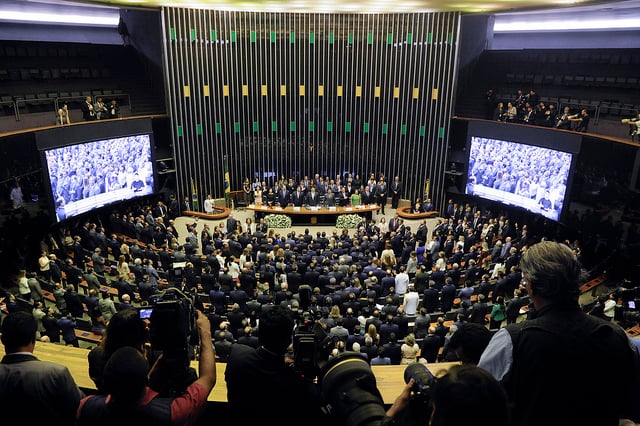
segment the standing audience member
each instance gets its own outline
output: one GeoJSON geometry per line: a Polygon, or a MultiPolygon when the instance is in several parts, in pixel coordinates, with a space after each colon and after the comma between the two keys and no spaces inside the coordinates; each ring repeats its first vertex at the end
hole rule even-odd
{"type": "Polygon", "coordinates": [[[65,103],[58,109],[56,117],[56,125],[60,126],[61,125],[66,125],[71,124],[70,117],[70,116],[67,103],[65,103]]]}
{"type": "Polygon", "coordinates": [[[108,395],[92,395],[82,399],[78,412],[76,426],[92,426],[122,424],[148,424],[195,425],[205,407],[208,396],[216,382],[216,365],[209,319],[201,312],[197,310],[197,325],[200,342],[199,377],[177,396],[161,396],[154,390],[148,386],[149,376],[153,377],[156,365],[162,361],[162,356],[158,358],[155,365],[150,368],[145,354],[138,349],[130,346],[124,346],[116,350],[105,363],[102,381],[108,395]]]}
{"type": "Polygon", "coordinates": [[[603,318],[609,321],[613,321],[615,314],[616,302],[614,293],[610,293],[608,297],[604,303],[603,316],[603,318]]]}
{"type": "Polygon", "coordinates": [[[490,315],[490,329],[499,329],[502,323],[506,317],[506,308],[504,302],[503,296],[498,296],[495,303],[493,304],[492,309],[490,315]]]}
{"type": "Polygon", "coordinates": [[[70,346],[79,347],[79,342],[75,334],[76,323],[70,311],[63,311],[61,317],[57,321],[58,326],[61,331],[62,337],[66,345],[70,346]]]}
{"type": "Polygon", "coordinates": [[[87,96],[84,100],[86,101],[81,104],[81,110],[83,114],[83,119],[86,121],[92,121],[96,119],[96,114],[92,100],[91,96],[87,96]]]}
{"type": "Polygon", "coordinates": [[[0,409],[5,416],[5,423],[9,421],[6,416],[28,416],[29,422],[35,424],[70,425],[74,423],[75,414],[80,401],[85,395],[78,387],[66,366],[39,360],[33,355],[36,342],[37,325],[34,316],[25,312],[16,312],[6,316],[2,324],[1,340],[5,349],[5,355],[0,363],[0,409]]]}
{"type": "Polygon", "coordinates": [[[405,341],[401,346],[402,357],[400,363],[402,365],[406,365],[415,363],[420,352],[420,349],[416,341],[415,337],[412,332],[405,337],[405,341]]]}
{"type": "Polygon", "coordinates": [[[529,247],[520,261],[522,277],[533,306],[526,321],[506,326],[494,335],[481,357],[478,366],[489,372],[505,386],[512,412],[513,425],[539,425],[544,424],[617,425],[620,419],[626,418],[638,422],[640,418],[638,399],[640,371],[640,356],[621,327],[583,312],[578,302],[581,267],[575,255],[567,245],[549,241],[543,241],[529,247]],[[607,360],[607,374],[587,374],[603,360],[607,360]],[[597,410],[592,406],[597,400],[597,410]]]}
{"type": "Polygon", "coordinates": [[[259,322],[259,338],[261,346],[257,349],[244,345],[236,344],[232,346],[225,373],[229,406],[230,424],[265,424],[272,425],[289,423],[291,419],[305,419],[306,423],[321,424],[319,391],[310,378],[305,378],[295,372],[285,361],[285,354],[292,341],[294,323],[291,311],[287,306],[275,305],[262,313],[259,322]],[[286,408],[281,405],[286,401],[286,408]]]}

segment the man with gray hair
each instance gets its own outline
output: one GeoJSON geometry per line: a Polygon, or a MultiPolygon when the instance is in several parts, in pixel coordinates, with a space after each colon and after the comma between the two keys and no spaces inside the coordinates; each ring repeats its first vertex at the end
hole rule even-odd
{"type": "Polygon", "coordinates": [[[513,425],[566,424],[597,425],[617,425],[620,419],[630,419],[636,422],[640,421],[640,408],[637,403],[639,395],[640,356],[621,326],[584,313],[578,302],[583,271],[571,248],[564,244],[548,241],[543,241],[531,246],[524,254],[520,262],[523,283],[532,303],[527,320],[506,326],[495,334],[480,357],[478,366],[489,372],[505,386],[512,411],[513,425]],[[588,374],[604,358],[607,363],[606,374],[588,374]],[[597,409],[593,409],[593,401],[598,401],[597,409]]]}

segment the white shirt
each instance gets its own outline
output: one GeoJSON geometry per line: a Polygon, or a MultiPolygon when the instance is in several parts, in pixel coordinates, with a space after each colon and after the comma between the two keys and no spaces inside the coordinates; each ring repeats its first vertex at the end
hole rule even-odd
{"type": "Polygon", "coordinates": [[[407,315],[416,315],[417,309],[419,302],[419,294],[415,291],[408,292],[404,294],[404,310],[407,315]]]}
{"type": "Polygon", "coordinates": [[[609,318],[614,318],[615,312],[616,303],[615,300],[609,299],[607,299],[604,303],[604,315],[609,318]]]}
{"type": "Polygon", "coordinates": [[[206,213],[211,214],[214,212],[213,204],[213,200],[211,199],[205,199],[204,204],[204,209],[206,213]]]}
{"type": "Polygon", "coordinates": [[[405,272],[400,272],[396,275],[395,280],[395,292],[399,295],[403,295],[407,293],[409,282],[409,277],[407,273],[405,272]]]}

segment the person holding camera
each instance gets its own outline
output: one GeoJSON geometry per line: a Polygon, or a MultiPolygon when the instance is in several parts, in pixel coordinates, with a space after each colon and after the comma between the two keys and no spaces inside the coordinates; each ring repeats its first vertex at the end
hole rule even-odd
{"type": "Polygon", "coordinates": [[[634,141],[637,134],[640,133],[640,111],[637,116],[632,118],[626,118],[621,120],[621,124],[630,126],[629,127],[629,135],[631,136],[631,140],[634,141]]]}
{"type": "MultiPolygon", "coordinates": [[[[204,411],[208,396],[215,385],[217,376],[216,372],[215,353],[213,348],[210,323],[206,315],[197,310],[196,326],[198,330],[200,342],[199,375],[183,392],[166,396],[160,394],[148,385],[157,371],[157,366],[163,362],[163,355],[159,356],[153,366],[149,368],[146,351],[140,348],[140,336],[131,342],[134,346],[124,343],[108,356],[104,365],[101,384],[106,394],[89,396],[82,399],[77,414],[76,426],[89,425],[93,426],[100,425],[129,424],[133,422],[140,424],[150,424],[155,421],[159,424],[188,425],[196,424],[200,414],[204,411]]],[[[109,324],[109,327],[118,316],[117,314],[109,324]]],[[[110,327],[106,335],[112,336],[110,327]]],[[[127,314],[132,312],[136,310],[126,310],[127,314]]],[[[128,319],[133,322],[133,316],[128,319]]]]}
{"type": "Polygon", "coordinates": [[[227,363],[225,374],[229,407],[229,424],[263,424],[272,425],[289,423],[293,419],[305,419],[305,423],[322,424],[322,416],[319,389],[313,382],[314,377],[304,377],[296,372],[292,364],[285,362],[285,355],[292,342],[294,321],[290,308],[280,305],[275,305],[262,312],[259,320],[258,333],[260,345],[257,349],[244,345],[233,345],[227,363]]]}

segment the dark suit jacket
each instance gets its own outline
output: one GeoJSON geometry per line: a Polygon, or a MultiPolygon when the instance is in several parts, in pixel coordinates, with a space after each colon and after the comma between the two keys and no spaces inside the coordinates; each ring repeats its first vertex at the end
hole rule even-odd
{"type": "Polygon", "coordinates": [[[236,344],[232,346],[225,372],[229,410],[230,424],[259,424],[272,425],[289,423],[292,418],[305,419],[305,423],[322,424],[320,410],[320,405],[317,390],[310,381],[306,381],[284,362],[284,357],[280,354],[273,354],[262,348],[255,349],[244,345],[236,344]],[[282,404],[282,401],[287,401],[287,410],[273,409],[282,404]]]}
{"type": "Polygon", "coordinates": [[[74,424],[76,410],[84,394],[77,386],[67,367],[63,365],[39,360],[31,354],[9,354],[4,356],[0,365],[0,387],[3,400],[3,406],[10,407],[21,413],[29,413],[29,420],[37,423],[33,424],[74,424]]]}

